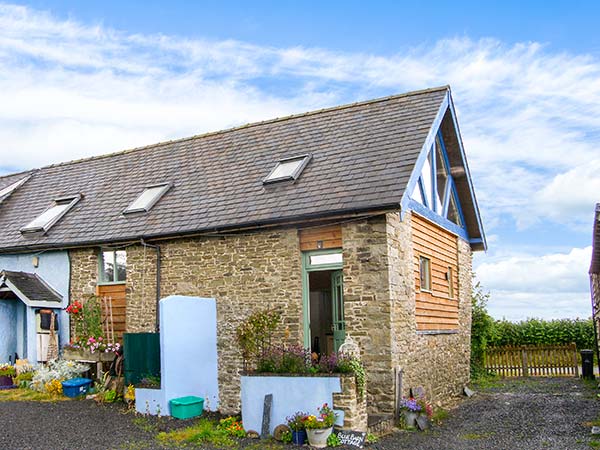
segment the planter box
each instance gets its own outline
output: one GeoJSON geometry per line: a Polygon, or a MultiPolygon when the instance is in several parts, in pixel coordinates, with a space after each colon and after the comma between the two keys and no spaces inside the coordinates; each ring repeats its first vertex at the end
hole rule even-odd
{"type": "MultiPolygon", "coordinates": [[[[262,424],[264,399],[266,394],[273,394],[273,400],[271,410],[270,433],[272,434],[275,427],[281,424],[286,424],[286,417],[293,415],[296,411],[303,411],[314,415],[318,408],[325,403],[333,407],[333,394],[342,392],[340,376],[327,376],[243,375],[241,379],[242,416],[244,429],[260,432],[262,424]]],[[[336,410],[338,417],[336,423],[343,424],[344,416],[343,412],[336,410]]]]}
{"type": "Polygon", "coordinates": [[[115,359],[115,354],[111,352],[110,353],[100,352],[91,353],[91,352],[83,350],[63,349],[62,358],[66,360],[80,361],[89,362],[111,362],[115,359]]]}

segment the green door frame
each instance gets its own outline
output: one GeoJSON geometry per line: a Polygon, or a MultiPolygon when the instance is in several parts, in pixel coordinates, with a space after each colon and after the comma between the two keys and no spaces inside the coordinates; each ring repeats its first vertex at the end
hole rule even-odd
{"type": "Polygon", "coordinates": [[[311,264],[311,256],[315,256],[333,254],[342,254],[342,249],[329,249],[327,250],[319,250],[302,252],[302,288],[303,310],[304,347],[309,349],[311,345],[310,326],[310,301],[309,278],[309,272],[332,270],[343,270],[343,261],[339,262],[324,264],[311,264]]]}

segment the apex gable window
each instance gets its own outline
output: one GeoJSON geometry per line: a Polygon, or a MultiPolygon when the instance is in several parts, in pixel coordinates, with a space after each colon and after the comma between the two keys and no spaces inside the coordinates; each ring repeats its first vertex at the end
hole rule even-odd
{"type": "Polygon", "coordinates": [[[36,233],[40,232],[45,233],[69,211],[81,198],[81,194],[77,194],[79,195],[59,198],[54,200],[52,206],[19,230],[23,234],[32,233],[36,233]]]}
{"type": "Polygon", "coordinates": [[[126,282],[126,277],[127,255],[125,250],[101,250],[99,257],[99,284],[122,283],[126,282]]]}
{"type": "Polygon", "coordinates": [[[123,212],[124,214],[140,212],[148,212],[162,197],[172,186],[172,183],[163,183],[147,186],[144,190],[123,212]]]}
{"type": "Polygon", "coordinates": [[[300,175],[311,159],[313,154],[307,154],[289,158],[281,159],[268,175],[263,181],[263,184],[265,184],[289,180],[296,180],[300,175]]]}

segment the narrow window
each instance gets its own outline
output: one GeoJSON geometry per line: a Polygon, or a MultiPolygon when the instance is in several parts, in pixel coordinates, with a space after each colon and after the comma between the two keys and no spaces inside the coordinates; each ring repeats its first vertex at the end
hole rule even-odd
{"type": "Polygon", "coordinates": [[[454,297],[454,277],[453,270],[451,266],[448,266],[447,277],[447,278],[449,285],[449,298],[453,299],[454,297]]]}
{"type": "Polygon", "coordinates": [[[431,263],[429,258],[420,255],[420,291],[426,291],[431,292],[431,263]]]}
{"type": "Polygon", "coordinates": [[[311,153],[306,155],[304,155],[280,160],[263,181],[263,184],[271,183],[288,180],[296,180],[300,175],[312,157],[311,153]]]}
{"type": "Polygon", "coordinates": [[[127,256],[125,250],[103,250],[100,254],[99,268],[100,278],[100,283],[124,283],[126,280],[126,274],[127,256]]]}
{"type": "Polygon", "coordinates": [[[69,211],[80,199],[81,195],[70,197],[65,197],[54,200],[52,206],[19,230],[23,234],[40,232],[45,233],[69,211]]]}
{"type": "Polygon", "coordinates": [[[147,186],[144,190],[123,212],[124,213],[148,212],[161,198],[171,187],[171,183],[156,184],[158,185],[147,186]]]}

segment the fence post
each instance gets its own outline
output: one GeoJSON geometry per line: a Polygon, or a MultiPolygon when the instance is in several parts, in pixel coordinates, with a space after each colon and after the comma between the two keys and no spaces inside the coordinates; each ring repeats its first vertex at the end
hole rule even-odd
{"type": "Polygon", "coordinates": [[[528,368],[527,352],[526,348],[522,348],[522,364],[523,376],[525,377],[529,377],[528,368]]]}
{"type": "Polygon", "coordinates": [[[571,346],[573,353],[573,360],[575,372],[575,375],[578,379],[579,375],[579,365],[577,351],[576,344],[571,344],[571,346]]]}

